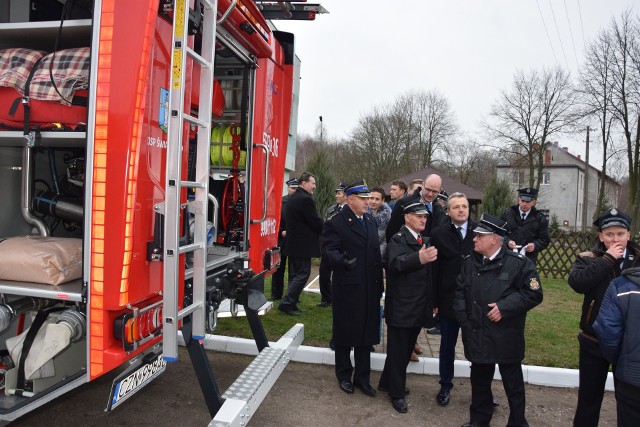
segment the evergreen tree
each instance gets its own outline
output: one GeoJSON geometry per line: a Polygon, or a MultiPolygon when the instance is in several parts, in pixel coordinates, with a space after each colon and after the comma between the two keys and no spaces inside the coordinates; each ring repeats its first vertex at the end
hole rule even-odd
{"type": "Polygon", "coordinates": [[[335,190],[337,183],[335,179],[332,175],[331,166],[327,153],[324,147],[319,147],[310,158],[306,166],[306,171],[313,174],[316,180],[316,189],[314,193],[314,197],[319,214],[321,218],[328,207],[335,203],[335,190]]]}
{"type": "Polygon", "coordinates": [[[483,212],[499,218],[505,210],[513,204],[513,195],[508,182],[504,179],[499,179],[495,175],[484,189],[484,197],[482,203],[482,208],[483,212]]]}

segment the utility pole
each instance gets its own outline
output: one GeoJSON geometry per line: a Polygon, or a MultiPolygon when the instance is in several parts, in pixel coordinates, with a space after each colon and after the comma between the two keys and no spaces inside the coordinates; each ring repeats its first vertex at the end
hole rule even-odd
{"type": "Polygon", "coordinates": [[[588,199],[589,167],[589,156],[590,128],[591,127],[587,126],[586,142],[585,163],[585,173],[583,182],[584,186],[583,197],[582,223],[582,231],[586,232],[587,228],[588,208],[588,199]]]}
{"type": "Polygon", "coordinates": [[[320,142],[322,145],[323,141],[323,117],[321,116],[319,116],[320,126],[320,142]]]}

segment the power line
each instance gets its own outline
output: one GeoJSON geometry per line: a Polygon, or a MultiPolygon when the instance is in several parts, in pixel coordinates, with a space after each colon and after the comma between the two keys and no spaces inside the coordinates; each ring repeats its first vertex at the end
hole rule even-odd
{"type": "Polygon", "coordinates": [[[570,33],[571,37],[572,47],[573,49],[576,62],[577,68],[580,69],[580,67],[578,59],[573,35],[571,26],[570,19],[566,3],[566,0],[564,0],[564,5],[568,23],[570,33]]]}
{"type": "Polygon", "coordinates": [[[582,31],[583,43],[584,50],[586,53],[587,49],[586,46],[586,41],[584,33],[584,29],[581,11],[581,7],[580,0],[578,0],[578,7],[580,19],[581,31],[582,31]]]}
{"type": "Polygon", "coordinates": [[[558,63],[558,61],[552,43],[543,15],[540,7],[539,0],[536,0],[537,5],[539,10],[542,22],[550,45],[556,64],[558,63]]]}
{"type": "Polygon", "coordinates": [[[567,69],[568,72],[569,68],[569,67],[561,36],[559,30],[553,7],[551,1],[552,0],[548,0],[551,10],[556,30],[561,47],[561,48],[565,62],[567,69]]]}

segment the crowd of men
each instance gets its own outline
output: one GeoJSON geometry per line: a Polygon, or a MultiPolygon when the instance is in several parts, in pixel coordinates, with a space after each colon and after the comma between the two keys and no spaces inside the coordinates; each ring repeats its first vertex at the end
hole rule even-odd
{"type": "MultiPolygon", "coordinates": [[[[448,405],[452,395],[456,344],[461,330],[465,357],[471,364],[471,401],[468,426],[489,426],[496,403],[490,388],[497,364],[509,406],[509,426],[527,426],[524,382],[521,364],[525,356],[524,330],[527,312],[542,302],[543,291],[536,265],[538,254],[550,244],[548,219],[535,207],[539,190],[527,187],[518,190],[518,202],[499,217],[483,214],[477,223],[470,219],[470,204],[465,194],[443,192],[441,177],[435,174],[408,184],[401,180],[392,181],[388,205],[382,187],[370,188],[362,181],[349,184],[341,182],[336,188],[336,202],[320,218],[312,197],[315,186],[315,176],[305,172],[297,179],[288,180],[289,194],[284,198],[279,236],[284,260],[273,281],[271,299],[281,299],[278,309],[289,315],[299,315],[299,296],[310,275],[311,258],[321,257],[320,273],[321,307],[332,307],[333,317],[331,348],[335,350],[335,370],[340,389],[350,394],[357,388],[370,397],[377,394],[370,382],[370,355],[373,345],[380,343],[380,302],[384,292],[384,318],[387,328],[387,357],[376,389],[388,394],[392,407],[400,413],[407,413],[406,366],[422,352],[416,341],[423,328],[433,328],[437,321],[441,336],[439,358],[440,391],[434,396],[440,406],[448,405]],[[284,263],[289,260],[288,292],[283,296],[284,263]]],[[[593,223],[600,230],[595,248],[578,256],[569,275],[569,285],[584,296],[579,339],[580,386],[574,426],[597,426],[608,368],[613,364],[619,425],[640,425],[640,329],[624,327],[640,321],[640,248],[630,240],[631,219],[618,209],[609,209],[593,223]]]]}

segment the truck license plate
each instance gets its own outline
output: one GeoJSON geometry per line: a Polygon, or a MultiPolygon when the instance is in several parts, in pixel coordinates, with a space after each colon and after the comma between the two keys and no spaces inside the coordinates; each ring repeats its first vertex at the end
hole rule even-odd
{"type": "Polygon", "coordinates": [[[166,362],[162,356],[162,352],[157,353],[149,353],[142,358],[139,362],[134,364],[114,379],[111,389],[110,397],[106,411],[110,411],[132,396],[157,377],[166,370],[166,362]]]}

